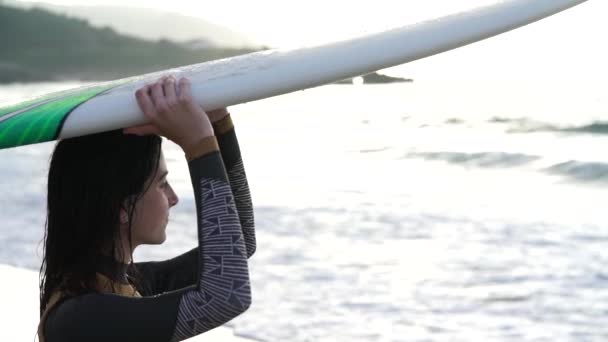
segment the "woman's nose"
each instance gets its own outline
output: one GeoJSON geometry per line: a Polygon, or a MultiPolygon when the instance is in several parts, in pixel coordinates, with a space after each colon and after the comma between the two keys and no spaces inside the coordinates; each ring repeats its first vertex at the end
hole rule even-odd
{"type": "Polygon", "coordinates": [[[177,195],[171,186],[170,191],[170,197],[169,195],[170,206],[175,206],[179,201],[179,199],[177,195]]]}

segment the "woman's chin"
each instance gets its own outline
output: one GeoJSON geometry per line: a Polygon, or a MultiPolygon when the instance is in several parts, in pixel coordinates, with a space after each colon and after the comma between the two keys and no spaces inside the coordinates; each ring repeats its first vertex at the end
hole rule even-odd
{"type": "Polygon", "coordinates": [[[163,244],[166,240],[166,233],[165,235],[163,231],[163,234],[161,236],[157,237],[150,242],[149,244],[154,245],[158,245],[163,244]]]}
{"type": "Polygon", "coordinates": [[[148,245],[159,245],[164,243],[166,239],[166,235],[164,234],[160,235],[162,236],[154,237],[147,238],[145,242],[144,242],[141,244],[148,245]]]}

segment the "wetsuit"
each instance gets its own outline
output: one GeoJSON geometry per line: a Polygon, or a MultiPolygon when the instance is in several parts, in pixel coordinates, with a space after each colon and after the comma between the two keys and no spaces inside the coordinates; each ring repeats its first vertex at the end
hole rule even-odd
{"type": "Polygon", "coordinates": [[[229,321],[243,312],[250,306],[251,298],[247,259],[254,253],[256,246],[253,222],[253,210],[248,186],[232,121],[229,116],[214,125],[216,136],[203,139],[195,156],[187,156],[196,201],[198,229],[198,247],[173,259],[159,262],[136,263],[134,267],[138,270],[140,282],[136,289],[129,279],[135,269],[124,264],[122,275],[110,272],[112,259],[100,260],[97,276],[98,281],[97,292],[72,297],[54,293],[41,320],[41,341],[49,342],[94,341],[132,342],[137,341],[155,342],[180,341],[205,332],[229,321]]]}

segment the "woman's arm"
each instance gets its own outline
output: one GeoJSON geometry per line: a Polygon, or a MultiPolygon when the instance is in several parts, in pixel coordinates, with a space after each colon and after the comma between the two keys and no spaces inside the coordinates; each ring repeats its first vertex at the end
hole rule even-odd
{"type": "Polygon", "coordinates": [[[187,292],[180,301],[175,331],[171,341],[178,341],[196,335],[214,328],[230,320],[246,310],[251,303],[251,297],[246,248],[234,199],[220,154],[218,150],[190,161],[191,178],[194,189],[200,228],[198,232],[199,246],[199,273],[196,291],[187,292]]]}
{"type": "Polygon", "coordinates": [[[189,291],[180,299],[177,319],[172,340],[177,341],[196,335],[223,324],[243,312],[249,307],[251,300],[246,249],[235,203],[217,141],[213,133],[209,118],[201,108],[193,102],[189,81],[185,79],[180,80],[179,88],[175,87],[174,79],[166,78],[158,83],[138,91],[138,101],[144,113],[163,135],[175,142],[182,148],[188,160],[197,209],[199,250],[197,283],[195,290],[189,291]]]}
{"type": "Polygon", "coordinates": [[[231,188],[234,195],[240,221],[247,249],[247,256],[251,257],[254,253],[256,249],[256,241],[254,221],[254,214],[251,195],[239,146],[233,122],[225,108],[209,113],[219,144],[222,156],[228,175],[231,188]],[[219,113],[219,119],[217,118],[219,113]]]}
{"type": "MultiPolygon", "coordinates": [[[[208,113],[212,123],[219,145],[222,157],[228,176],[231,189],[234,195],[237,210],[246,245],[248,258],[252,256],[256,249],[256,242],[254,222],[254,214],[250,191],[233,122],[229,114],[224,108],[208,113]]],[[[139,292],[145,295],[152,295],[168,291],[172,291],[195,284],[197,275],[196,268],[198,257],[198,247],[169,260],[139,263],[135,263],[135,267],[143,282],[139,292]]]]}

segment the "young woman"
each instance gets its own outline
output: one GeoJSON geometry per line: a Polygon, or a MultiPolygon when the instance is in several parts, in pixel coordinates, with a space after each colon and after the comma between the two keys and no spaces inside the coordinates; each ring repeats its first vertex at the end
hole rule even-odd
{"type": "Polygon", "coordinates": [[[250,306],[251,298],[247,260],[254,252],[256,246],[251,199],[235,133],[229,114],[225,109],[206,113],[192,101],[189,80],[166,77],[137,91],[136,96],[140,108],[151,121],[149,125],[59,141],[51,159],[48,181],[48,204],[43,263],[41,268],[40,299],[41,320],[38,330],[39,339],[46,342],[95,341],[140,341],[153,342],[180,341],[205,332],[223,324],[242,313],[250,306]],[[161,139],[157,134],[162,135],[178,144],[185,153],[194,190],[198,222],[198,247],[171,260],[159,262],[132,263],[133,250],[141,244],[161,244],[165,239],[170,208],[178,203],[178,198],[166,179],[167,169],[161,147],[161,139]]]}

